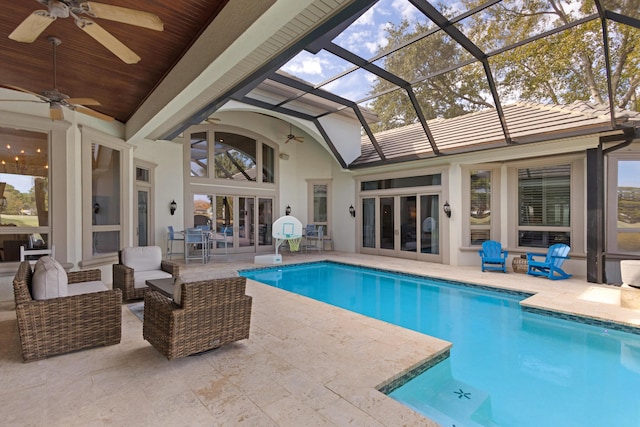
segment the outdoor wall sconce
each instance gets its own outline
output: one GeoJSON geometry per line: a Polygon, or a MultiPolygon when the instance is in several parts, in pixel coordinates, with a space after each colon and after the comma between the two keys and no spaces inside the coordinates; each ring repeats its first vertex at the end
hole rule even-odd
{"type": "Polygon", "coordinates": [[[93,204],[93,212],[96,214],[98,214],[100,210],[100,204],[96,202],[96,203],[93,204]]]}
{"type": "Polygon", "coordinates": [[[288,205],[287,204],[285,211],[285,215],[287,215],[287,216],[291,214],[291,207],[288,205]]]}
{"type": "Polygon", "coordinates": [[[447,217],[450,218],[451,216],[451,208],[447,200],[443,206],[443,210],[447,217]]]}
{"type": "Polygon", "coordinates": [[[350,215],[354,218],[355,218],[356,212],[354,207],[352,206],[354,205],[350,205],[349,210],[350,215]]]}
{"type": "Polygon", "coordinates": [[[177,202],[176,204],[175,200],[172,200],[171,204],[170,202],[170,214],[173,216],[177,208],[177,202]]]}

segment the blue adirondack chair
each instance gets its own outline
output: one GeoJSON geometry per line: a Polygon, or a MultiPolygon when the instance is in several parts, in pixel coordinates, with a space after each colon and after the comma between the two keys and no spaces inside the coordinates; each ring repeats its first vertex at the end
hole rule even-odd
{"type": "Polygon", "coordinates": [[[566,279],[572,276],[565,272],[561,268],[566,259],[569,259],[568,254],[570,250],[569,246],[565,244],[555,244],[548,248],[547,254],[531,253],[527,253],[528,267],[527,274],[531,275],[545,277],[552,280],[566,279]],[[534,257],[546,256],[545,261],[535,261],[534,257]]]}
{"type": "Polygon", "coordinates": [[[488,240],[482,243],[482,249],[478,251],[481,258],[481,267],[483,272],[487,270],[506,272],[506,262],[508,254],[508,251],[502,249],[501,245],[498,241],[488,240]]]}

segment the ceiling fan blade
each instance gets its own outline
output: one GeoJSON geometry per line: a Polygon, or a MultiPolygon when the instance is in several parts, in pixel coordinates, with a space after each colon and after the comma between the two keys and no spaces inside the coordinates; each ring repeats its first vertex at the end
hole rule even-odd
{"type": "Polygon", "coordinates": [[[49,108],[49,113],[51,120],[62,120],[64,119],[64,115],[63,110],[61,105],[56,103],[51,103],[50,110],[49,108]]]}
{"type": "Polygon", "coordinates": [[[163,23],[157,15],[147,12],[116,6],[93,2],[86,2],[81,4],[88,14],[95,17],[114,21],[158,31],[163,31],[163,23]]]}
{"type": "Polygon", "coordinates": [[[76,106],[74,109],[78,112],[106,121],[110,122],[116,120],[112,117],[107,115],[88,108],[80,106],[76,106]]]}
{"type": "Polygon", "coordinates": [[[105,47],[127,64],[133,64],[139,62],[141,58],[116,38],[93,21],[83,18],[79,18],[75,20],[77,26],[105,47]]]}
{"type": "Polygon", "coordinates": [[[37,38],[52,22],[56,20],[56,17],[50,15],[48,11],[41,10],[37,10],[30,15],[20,24],[13,31],[8,37],[13,40],[26,43],[33,43],[37,38]]]}
{"type": "Polygon", "coordinates": [[[94,105],[96,106],[101,105],[100,102],[92,98],[69,98],[65,100],[67,103],[81,105],[94,105]]]}
{"type": "Polygon", "coordinates": [[[48,98],[42,95],[17,86],[10,85],[0,84],[0,87],[17,91],[29,94],[37,97],[43,101],[45,102],[49,102],[48,98]]]}
{"type": "Polygon", "coordinates": [[[301,143],[304,142],[304,138],[302,137],[295,137],[294,140],[301,143]]]}

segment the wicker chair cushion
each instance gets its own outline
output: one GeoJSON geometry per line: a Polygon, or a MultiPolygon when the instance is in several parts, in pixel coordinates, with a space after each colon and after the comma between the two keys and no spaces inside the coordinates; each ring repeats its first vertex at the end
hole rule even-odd
{"type": "Polygon", "coordinates": [[[135,270],[134,273],[134,288],[147,288],[146,281],[149,280],[156,279],[169,278],[174,277],[170,274],[162,270],[144,271],[139,271],[135,270]]]}
{"type": "Polygon", "coordinates": [[[127,247],[122,250],[122,264],[133,269],[138,272],[157,270],[161,270],[162,255],[161,248],[157,246],[148,246],[146,247],[127,247]]]}
{"type": "Polygon", "coordinates": [[[74,283],[68,285],[68,296],[80,295],[89,293],[105,291],[109,290],[105,284],[101,281],[90,281],[86,282],[74,283]]]}
{"type": "Polygon", "coordinates": [[[68,277],[62,265],[52,258],[48,256],[43,256],[36,263],[33,275],[32,286],[33,298],[36,300],[42,300],[68,296],[68,277]]]}
{"type": "Polygon", "coordinates": [[[178,277],[175,281],[174,286],[173,301],[179,306],[181,306],[181,302],[182,286],[184,282],[182,278],[178,277]]]}

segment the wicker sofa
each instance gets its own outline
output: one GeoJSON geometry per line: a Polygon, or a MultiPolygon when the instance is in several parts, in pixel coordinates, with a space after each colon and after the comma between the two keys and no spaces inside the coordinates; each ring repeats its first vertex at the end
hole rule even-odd
{"type": "Polygon", "coordinates": [[[188,283],[177,283],[181,288],[179,303],[155,291],[150,291],[145,294],[143,333],[143,337],[170,360],[198,353],[218,347],[231,342],[249,338],[252,298],[245,294],[246,277],[229,277],[188,283]]]}
{"type": "Polygon", "coordinates": [[[170,277],[178,278],[179,274],[179,264],[170,261],[162,260],[162,255],[160,247],[156,246],[150,246],[146,247],[129,247],[125,248],[119,252],[119,263],[113,265],[112,269],[113,275],[113,287],[121,289],[123,293],[123,299],[126,301],[139,299],[143,299],[145,292],[149,289],[146,285],[146,280],[170,277]]]}
{"type": "MultiPolygon", "coordinates": [[[[51,356],[93,347],[117,344],[121,341],[121,315],[122,294],[119,289],[101,291],[35,301],[31,294],[33,273],[29,260],[20,263],[13,283],[17,320],[23,359],[27,361],[39,360],[51,356]]],[[[71,289],[75,283],[81,285],[87,282],[101,281],[101,270],[87,270],[67,273],[67,278],[71,289]]]]}

